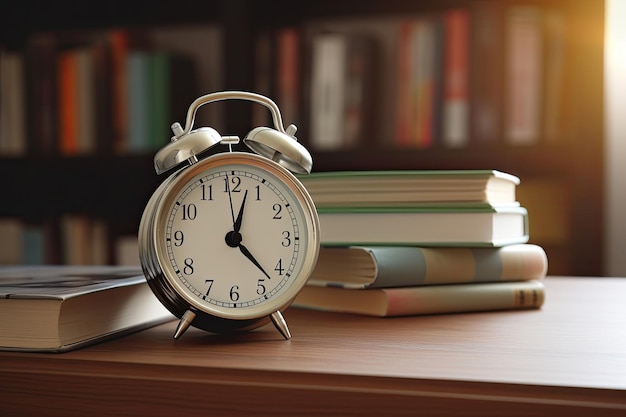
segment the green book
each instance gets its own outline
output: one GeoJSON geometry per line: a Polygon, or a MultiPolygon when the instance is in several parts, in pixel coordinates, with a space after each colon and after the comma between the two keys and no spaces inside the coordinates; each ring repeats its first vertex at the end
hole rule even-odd
{"type": "Polygon", "coordinates": [[[379,246],[322,247],[315,270],[306,285],[356,289],[401,287],[512,281],[541,280],[546,276],[548,265],[547,255],[541,246],[531,244],[518,244],[495,248],[379,246]]]}
{"type": "Polygon", "coordinates": [[[513,175],[494,170],[391,170],[387,171],[342,171],[313,173],[299,178],[310,193],[317,207],[379,207],[422,206],[459,205],[464,206],[519,205],[516,200],[516,187],[521,181],[513,175]]]}

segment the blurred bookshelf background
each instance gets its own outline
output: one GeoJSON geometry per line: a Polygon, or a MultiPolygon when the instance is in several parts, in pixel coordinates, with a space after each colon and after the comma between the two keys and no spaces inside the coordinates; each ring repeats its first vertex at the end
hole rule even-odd
{"type": "MultiPolygon", "coordinates": [[[[241,89],[268,95],[280,106],[285,122],[298,125],[298,138],[313,152],[314,171],[384,169],[497,169],[521,177],[517,200],[529,210],[531,243],[542,245],[548,254],[550,274],[599,275],[616,273],[614,235],[620,224],[611,198],[614,158],[605,120],[611,113],[605,106],[605,35],[609,2],[574,0],[493,1],[477,0],[357,2],[341,1],[306,2],[226,0],[206,2],[152,3],[149,8],[136,1],[84,4],[28,0],[8,5],[3,13],[0,46],[0,170],[4,193],[0,207],[0,263],[136,263],[136,232],[143,207],[161,180],[152,169],[153,152],[170,140],[169,124],[184,120],[187,107],[197,96],[218,90],[241,89]]],[[[226,102],[202,107],[194,126],[212,126],[221,133],[243,135],[253,127],[271,123],[266,108],[241,102],[226,102]]]]}

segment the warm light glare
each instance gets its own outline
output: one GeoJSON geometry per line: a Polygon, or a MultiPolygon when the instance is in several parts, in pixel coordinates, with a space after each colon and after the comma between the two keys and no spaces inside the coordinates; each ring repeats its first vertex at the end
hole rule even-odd
{"type": "Polygon", "coordinates": [[[623,255],[623,249],[626,244],[626,194],[624,194],[626,175],[626,113],[624,105],[626,98],[626,1],[620,0],[609,0],[606,2],[605,39],[605,152],[606,196],[606,214],[605,219],[606,231],[605,271],[606,275],[626,276],[626,259],[623,255]]]}
{"type": "Polygon", "coordinates": [[[626,74],[626,2],[622,1],[608,1],[606,7],[606,26],[605,37],[606,41],[605,46],[606,60],[607,66],[623,75],[626,74]]]}

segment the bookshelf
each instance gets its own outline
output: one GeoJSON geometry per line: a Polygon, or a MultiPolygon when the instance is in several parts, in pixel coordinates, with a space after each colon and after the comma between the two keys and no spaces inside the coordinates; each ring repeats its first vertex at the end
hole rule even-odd
{"type": "MultiPolygon", "coordinates": [[[[194,4],[187,0],[175,3],[156,2],[147,10],[139,1],[103,2],[77,6],[66,0],[52,4],[38,0],[11,3],[1,19],[0,44],[7,50],[21,50],[31,35],[42,32],[61,34],[74,31],[93,31],[121,27],[137,30],[185,25],[210,27],[220,32],[219,49],[198,52],[197,57],[209,54],[212,58],[219,89],[257,90],[261,69],[256,49],[259,38],[269,35],[272,43],[277,32],[293,27],[301,34],[298,74],[302,89],[296,94],[301,113],[295,122],[299,127],[299,138],[314,151],[315,170],[374,169],[497,169],[513,173],[521,178],[520,201],[530,209],[531,239],[535,236],[548,253],[551,274],[602,275],[604,190],[603,97],[603,46],[604,2],[554,0],[502,1],[497,3],[506,8],[522,5],[562,13],[572,30],[566,38],[566,67],[563,71],[563,87],[567,92],[568,118],[574,126],[552,143],[540,134],[534,144],[515,146],[508,144],[502,135],[492,144],[475,144],[471,136],[467,147],[449,148],[439,144],[425,148],[401,148],[389,143],[395,134],[392,121],[379,106],[377,116],[391,124],[380,127],[363,142],[351,149],[317,150],[308,137],[310,126],[306,114],[309,104],[309,43],[311,34],[331,21],[340,26],[347,22],[384,20],[392,21],[402,16],[434,16],[455,8],[474,8],[480,0],[457,0],[410,2],[399,0],[360,2],[357,11],[349,1],[318,1],[299,4],[282,0],[255,2],[247,0],[224,0],[194,4]],[[560,193],[555,197],[551,192],[554,188],[560,193]]],[[[20,204],[1,206],[0,217],[15,217],[32,222],[69,212],[80,212],[103,218],[110,228],[110,245],[114,245],[115,236],[134,233],[145,201],[161,179],[153,173],[150,153],[130,155],[107,152],[71,157],[27,152],[22,156],[0,156],[0,174],[10,179],[6,187],[20,204]],[[41,201],[46,201],[47,211],[40,210],[41,201]]],[[[227,102],[217,109],[217,117],[211,116],[210,125],[225,133],[245,134],[252,126],[253,107],[241,102],[227,102]]],[[[268,79],[269,93],[282,108],[275,79],[268,79]]],[[[269,66],[276,71],[279,61],[274,50],[269,66]]]]}

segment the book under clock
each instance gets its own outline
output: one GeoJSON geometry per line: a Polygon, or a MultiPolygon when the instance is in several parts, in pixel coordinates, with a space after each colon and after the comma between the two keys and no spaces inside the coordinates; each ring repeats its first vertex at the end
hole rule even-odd
{"type": "Polygon", "coordinates": [[[103,266],[56,266],[8,266],[0,268],[0,350],[63,352],[106,340],[174,319],[154,296],[139,267],[103,266]]]}

